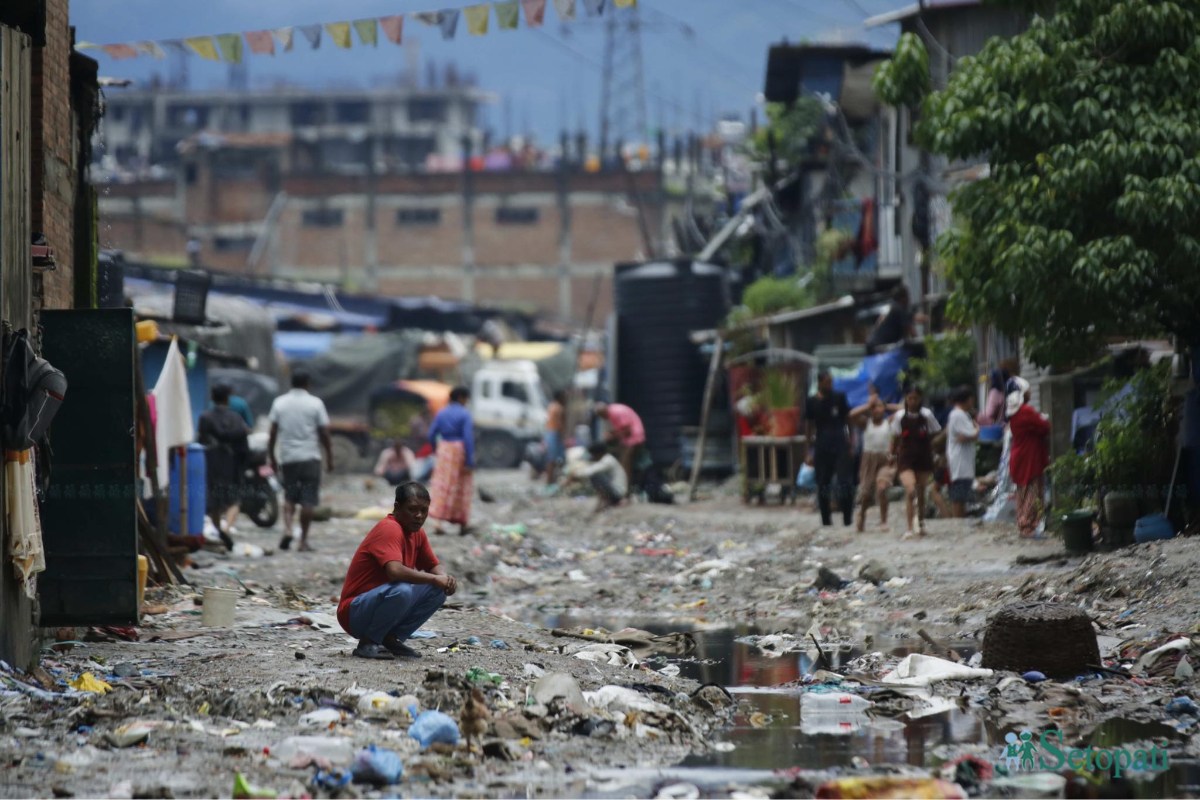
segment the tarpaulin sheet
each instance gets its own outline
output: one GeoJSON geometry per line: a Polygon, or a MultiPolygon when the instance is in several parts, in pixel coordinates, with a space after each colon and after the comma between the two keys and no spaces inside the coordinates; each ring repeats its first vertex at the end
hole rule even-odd
{"type": "Polygon", "coordinates": [[[846,395],[848,404],[852,408],[866,403],[869,396],[869,385],[873,384],[885,402],[899,402],[901,398],[901,388],[899,374],[907,365],[907,356],[901,348],[890,352],[865,357],[856,370],[831,370],[834,380],[834,389],[846,395]]]}
{"type": "Polygon", "coordinates": [[[417,377],[419,349],[425,335],[419,331],[398,331],[358,336],[337,336],[328,350],[312,358],[294,363],[293,370],[306,372],[311,378],[310,391],[324,401],[330,415],[367,415],[369,396],[372,392],[399,379],[411,379],[417,377]]]}

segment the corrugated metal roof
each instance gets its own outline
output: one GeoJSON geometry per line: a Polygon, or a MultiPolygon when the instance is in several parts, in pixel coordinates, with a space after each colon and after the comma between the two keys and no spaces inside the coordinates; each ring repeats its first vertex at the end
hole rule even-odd
{"type": "MultiPolygon", "coordinates": [[[[863,27],[868,29],[899,22],[918,15],[922,10],[921,3],[914,3],[899,9],[867,18],[863,23],[863,27]]],[[[924,0],[924,11],[928,12],[963,7],[981,6],[980,0],[924,0]]]]}

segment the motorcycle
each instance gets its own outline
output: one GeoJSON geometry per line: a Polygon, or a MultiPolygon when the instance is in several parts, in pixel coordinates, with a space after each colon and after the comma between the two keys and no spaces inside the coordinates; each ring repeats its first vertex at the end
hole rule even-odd
{"type": "Polygon", "coordinates": [[[281,487],[270,464],[267,451],[268,437],[264,432],[249,436],[249,448],[242,478],[240,509],[260,528],[269,528],[274,526],[278,520],[280,511],[279,498],[281,487]]]}

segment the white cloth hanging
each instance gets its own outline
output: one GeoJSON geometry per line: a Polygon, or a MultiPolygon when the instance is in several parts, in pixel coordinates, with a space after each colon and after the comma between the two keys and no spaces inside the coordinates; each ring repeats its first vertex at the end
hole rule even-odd
{"type": "Polygon", "coordinates": [[[166,488],[169,483],[169,449],[189,444],[195,439],[195,434],[186,371],[182,354],[179,349],[177,339],[173,338],[167,353],[162,370],[152,392],[155,398],[156,412],[155,430],[157,459],[157,479],[160,487],[166,488]]]}
{"type": "Polygon", "coordinates": [[[5,451],[5,511],[10,541],[10,554],[16,574],[22,582],[24,592],[31,600],[36,598],[36,575],[45,570],[45,564],[39,511],[36,496],[34,449],[30,448],[22,451],[5,451]]]}

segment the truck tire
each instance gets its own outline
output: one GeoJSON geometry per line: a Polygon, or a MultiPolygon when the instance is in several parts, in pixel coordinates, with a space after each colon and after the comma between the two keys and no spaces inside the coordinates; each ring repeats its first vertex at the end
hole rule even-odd
{"type": "Polygon", "coordinates": [[[481,431],[477,443],[477,465],[483,468],[514,468],[520,465],[523,449],[519,441],[512,435],[503,431],[481,431]]]}

